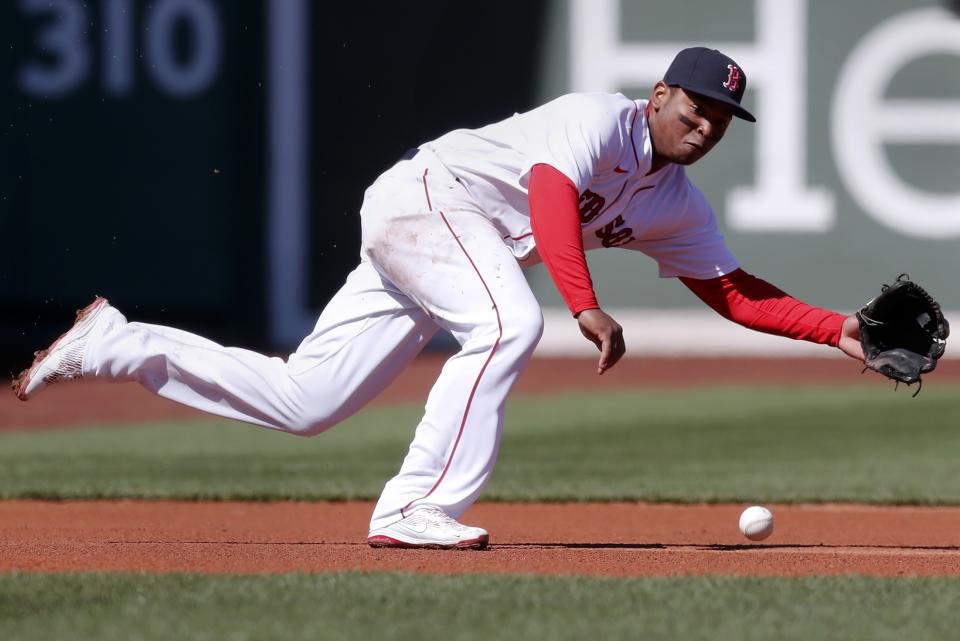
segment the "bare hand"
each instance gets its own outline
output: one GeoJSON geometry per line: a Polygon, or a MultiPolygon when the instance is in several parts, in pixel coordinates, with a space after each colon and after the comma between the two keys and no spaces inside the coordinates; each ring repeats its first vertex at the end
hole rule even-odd
{"type": "Polygon", "coordinates": [[[837,347],[846,354],[861,361],[865,359],[860,338],[860,329],[859,320],[854,316],[848,316],[844,321],[841,328],[841,336],[837,347]]]}
{"type": "Polygon", "coordinates": [[[597,373],[601,375],[607,370],[613,367],[625,353],[625,345],[622,333],[622,327],[611,317],[600,309],[596,308],[582,311],[577,316],[581,332],[585,337],[596,345],[601,352],[597,373]]]}

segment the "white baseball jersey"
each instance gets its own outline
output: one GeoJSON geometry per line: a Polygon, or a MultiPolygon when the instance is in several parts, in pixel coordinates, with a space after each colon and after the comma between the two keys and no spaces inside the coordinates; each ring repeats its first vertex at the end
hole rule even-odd
{"type": "Polygon", "coordinates": [[[434,506],[458,518],[481,494],[492,473],[500,443],[507,395],[539,341],[543,325],[541,309],[523,274],[522,267],[537,260],[527,204],[527,182],[532,165],[547,162],[570,178],[580,192],[580,215],[585,248],[622,247],[643,251],[659,262],[661,276],[716,277],[738,267],[725,246],[710,207],[678,166],[670,165],[648,176],[652,151],[645,118],[645,103],[616,95],[582,94],[565,96],[539,108],[478,130],[457,130],[423,146],[426,150],[395,164],[367,190],[360,213],[362,232],[361,262],[320,315],[313,330],[286,360],[226,346],[177,329],[133,322],[110,308],[89,332],[83,356],[82,375],[113,381],[133,380],[160,395],[214,414],[303,435],[319,434],[358,410],[397,377],[439,328],[447,329],[462,347],[443,368],[431,392],[409,450],[397,475],[387,482],[371,518],[371,532],[391,527],[417,505],[434,506]]]}
{"type": "Polygon", "coordinates": [[[620,94],[568,94],[535,109],[482,128],[456,130],[420,147],[433,151],[460,181],[503,236],[505,242],[525,266],[537,261],[526,190],[532,166],[547,163],[566,175],[578,189],[585,249],[620,247],[641,251],[657,260],[662,277],[712,278],[734,271],[739,264],[726,246],[710,206],[700,191],[689,181],[682,166],[671,163],[650,175],[652,148],[646,120],[646,100],[632,100],[620,94]]]}

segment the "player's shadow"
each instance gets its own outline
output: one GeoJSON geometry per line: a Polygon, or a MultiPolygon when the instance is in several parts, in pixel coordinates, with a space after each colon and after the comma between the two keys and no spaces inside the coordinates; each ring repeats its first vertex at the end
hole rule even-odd
{"type": "Polygon", "coordinates": [[[664,549],[675,546],[669,544],[655,543],[561,543],[539,542],[528,542],[526,543],[513,543],[491,544],[491,547],[504,548],[528,548],[533,549],[537,548],[544,549],[556,548],[563,549],[664,549]]]}
{"type": "MultiPolygon", "coordinates": [[[[946,552],[960,552],[960,546],[863,545],[811,544],[790,543],[768,544],[763,543],[745,544],[648,543],[591,543],[532,542],[516,543],[491,543],[489,549],[602,549],[647,550],[682,549],[725,552],[791,549],[804,549],[841,550],[853,548],[887,550],[946,552]]],[[[248,541],[226,540],[107,540],[104,544],[140,544],[153,545],[157,544],[220,545],[251,546],[301,546],[352,545],[367,547],[367,542],[347,541],[248,541]]]]}
{"type": "Polygon", "coordinates": [[[510,543],[499,545],[497,547],[542,548],[592,549],[664,549],[668,547],[673,547],[668,544],[656,543],[510,543]]]}
{"type": "Polygon", "coordinates": [[[899,545],[856,545],[783,543],[775,544],[756,543],[752,544],[711,544],[671,543],[585,543],[530,542],[526,543],[507,543],[495,545],[499,548],[549,548],[572,549],[636,549],[640,550],[677,548],[712,551],[749,551],[787,549],[835,549],[840,550],[854,548],[930,551],[960,552],[960,546],[921,546],[899,545]]]}
{"type": "Polygon", "coordinates": [[[902,550],[960,552],[960,546],[926,546],[904,545],[872,545],[850,544],[846,545],[832,544],[792,544],[788,543],[776,544],[769,544],[757,543],[755,544],[719,544],[707,545],[685,544],[675,547],[688,547],[705,550],[728,551],[770,549],[836,549],[841,550],[855,548],[902,550]]]}

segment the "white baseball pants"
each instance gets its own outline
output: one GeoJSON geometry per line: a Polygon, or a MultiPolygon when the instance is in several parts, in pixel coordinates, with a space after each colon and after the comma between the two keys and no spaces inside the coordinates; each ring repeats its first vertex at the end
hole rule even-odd
{"type": "Polygon", "coordinates": [[[371,519],[371,529],[390,524],[415,504],[436,505],[456,519],[479,497],[493,470],[500,441],[506,397],[542,334],[542,312],[516,261],[495,228],[464,189],[430,152],[422,151],[412,159],[398,163],[367,190],[362,210],[362,260],[321,314],[313,331],[287,360],[220,345],[182,330],[128,321],[115,311],[105,317],[85,353],[84,375],[114,381],[136,381],[161,396],[218,415],[306,436],[319,434],[354,413],[384,389],[420,351],[439,326],[451,331],[461,349],[446,362],[428,397],[423,416],[398,474],[387,482],[371,519]]]}

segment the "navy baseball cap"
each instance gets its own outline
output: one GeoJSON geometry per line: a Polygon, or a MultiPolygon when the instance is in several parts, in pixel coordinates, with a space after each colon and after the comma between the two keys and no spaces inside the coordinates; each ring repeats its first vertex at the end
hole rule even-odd
{"type": "Polygon", "coordinates": [[[730,58],[717,50],[703,47],[691,47],[679,52],[668,69],[663,79],[667,85],[680,87],[732,106],[734,115],[750,122],[756,122],[756,118],[740,105],[746,86],[746,77],[742,69],[730,58]]]}

